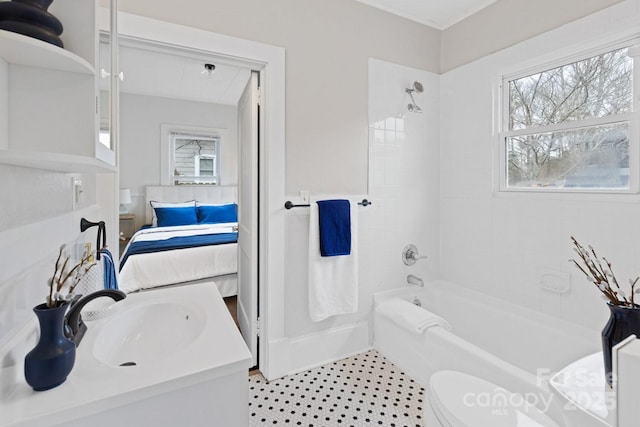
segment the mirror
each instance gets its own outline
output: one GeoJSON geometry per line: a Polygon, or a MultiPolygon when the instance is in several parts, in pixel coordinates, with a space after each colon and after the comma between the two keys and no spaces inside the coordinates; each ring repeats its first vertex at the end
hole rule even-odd
{"type": "Polygon", "coordinates": [[[110,2],[102,1],[99,17],[100,25],[96,72],[97,76],[99,93],[96,102],[97,113],[96,128],[98,137],[96,143],[96,157],[109,164],[116,165],[116,144],[117,128],[115,119],[117,115],[117,100],[118,92],[115,88],[119,81],[113,78],[118,67],[117,60],[117,31],[115,17],[117,13],[117,0],[110,0],[110,2]]]}
{"type": "Polygon", "coordinates": [[[99,43],[99,66],[98,70],[99,76],[99,90],[98,114],[99,120],[98,127],[98,142],[109,150],[113,150],[111,136],[111,120],[110,101],[111,89],[110,85],[111,67],[111,38],[109,33],[101,32],[99,43]]]}

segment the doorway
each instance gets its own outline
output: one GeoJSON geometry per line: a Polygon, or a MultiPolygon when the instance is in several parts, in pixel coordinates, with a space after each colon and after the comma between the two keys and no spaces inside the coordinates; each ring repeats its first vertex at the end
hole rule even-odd
{"type": "MultiPolygon", "coordinates": [[[[228,306],[235,306],[236,322],[251,352],[254,366],[258,365],[259,256],[259,178],[260,117],[265,111],[259,107],[261,76],[260,71],[249,68],[247,64],[206,52],[145,40],[121,36],[119,41],[120,69],[126,77],[120,85],[120,182],[140,197],[147,185],[175,185],[188,191],[188,187],[214,185],[237,189],[237,199],[238,210],[237,297],[220,292],[227,297],[228,306]]],[[[145,206],[147,201],[143,199],[136,204],[145,206]]],[[[217,284],[220,278],[212,277],[217,284]]],[[[198,200],[206,203],[212,200],[198,200]]]]}
{"type": "Polygon", "coordinates": [[[260,206],[258,218],[259,249],[259,285],[260,339],[258,343],[258,351],[261,372],[269,380],[284,376],[289,370],[289,355],[285,327],[285,301],[284,297],[285,283],[285,218],[283,204],[286,199],[285,188],[285,52],[283,48],[130,14],[119,12],[118,17],[118,35],[145,40],[153,40],[165,44],[217,55],[218,57],[246,64],[249,68],[261,71],[262,106],[269,113],[263,115],[259,165],[259,193],[260,206]]]}

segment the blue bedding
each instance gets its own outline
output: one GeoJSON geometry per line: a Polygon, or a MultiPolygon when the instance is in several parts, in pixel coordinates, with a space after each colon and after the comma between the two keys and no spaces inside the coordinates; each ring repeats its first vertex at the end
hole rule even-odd
{"type": "Polygon", "coordinates": [[[202,235],[184,236],[174,237],[162,240],[146,241],[133,242],[129,245],[128,249],[121,259],[120,266],[121,271],[129,256],[133,255],[174,250],[203,246],[215,245],[233,243],[237,243],[237,232],[229,233],[203,234],[202,235]]]}

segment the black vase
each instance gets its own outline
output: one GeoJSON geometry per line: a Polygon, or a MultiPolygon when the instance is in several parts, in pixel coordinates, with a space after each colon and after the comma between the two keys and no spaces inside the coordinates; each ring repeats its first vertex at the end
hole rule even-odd
{"type": "Polygon", "coordinates": [[[610,303],[607,303],[611,312],[610,317],[602,332],[602,339],[605,375],[608,384],[612,386],[612,348],[632,334],[634,334],[640,339],[640,306],[630,307],[620,306],[616,306],[610,303]]]}
{"type": "Polygon", "coordinates": [[[27,383],[36,391],[44,391],[55,387],[63,383],[74,366],[76,349],[75,343],[66,337],[64,331],[65,314],[69,305],[65,305],[55,308],[48,308],[46,304],[40,304],[33,309],[38,319],[40,327],[40,334],[39,343],[25,356],[24,372],[27,383]]]}
{"type": "Polygon", "coordinates": [[[59,36],[63,31],[63,27],[60,21],[46,10],[54,0],[14,0],[0,2],[0,29],[22,34],[31,37],[62,47],[63,43],[59,36]]]}

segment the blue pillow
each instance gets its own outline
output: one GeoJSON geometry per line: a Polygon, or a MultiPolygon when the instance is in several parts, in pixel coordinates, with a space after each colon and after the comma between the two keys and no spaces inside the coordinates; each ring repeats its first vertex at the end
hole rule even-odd
{"type": "Polygon", "coordinates": [[[234,204],[216,205],[200,205],[197,209],[198,223],[208,224],[237,222],[237,204],[233,203],[234,204]]]}
{"type": "Polygon", "coordinates": [[[157,226],[161,227],[170,226],[193,225],[198,223],[197,211],[195,206],[190,207],[183,207],[161,208],[155,208],[155,212],[157,217],[157,226]]]}

